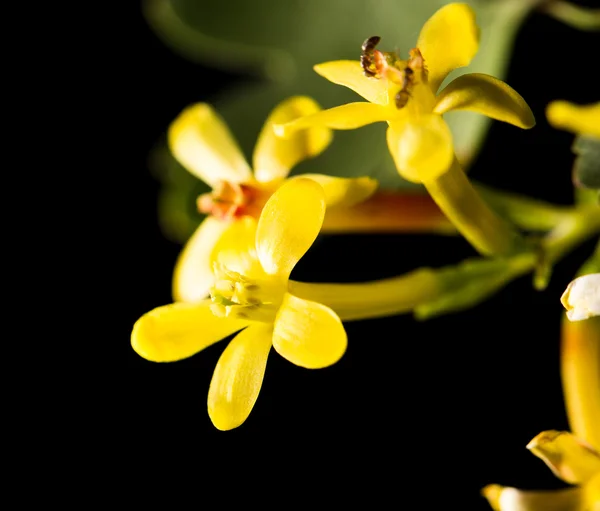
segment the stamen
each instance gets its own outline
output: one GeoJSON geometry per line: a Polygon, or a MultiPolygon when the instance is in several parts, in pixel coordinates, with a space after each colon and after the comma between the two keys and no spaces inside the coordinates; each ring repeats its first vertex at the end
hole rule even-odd
{"type": "Polygon", "coordinates": [[[401,87],[394,97],[395,106],[399,109],[404,108],[410,99],[414,85],[419,82],[427,83],[427,71],[422,54],[418,48],[410,49],[408,60],[402,60],[396,52],[384,52],[374,49],[381,39],[377,35],[367,39],[363,44],[360,62],[365,76],[377,79],[385,79],[401,87]]]}
{"type": "Polygon", "coordinates": [[[212,301],[211,310],[217,317],[228,317],[250,319],[255,321],[272,322],[283,299],[285,287],[280,281],[267,275],[257,278],[251,278],[231,270],[216,262],[212,268],[216,279],[210,291],[212,301]]]}

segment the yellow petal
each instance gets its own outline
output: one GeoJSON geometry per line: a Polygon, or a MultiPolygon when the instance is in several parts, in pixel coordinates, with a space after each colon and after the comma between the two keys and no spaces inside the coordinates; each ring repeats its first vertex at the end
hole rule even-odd
{"type": "Polygon", "coordinates": [[[249,181],[252,177],[250,169],[241,152],[223,120],[208,104],[198,103],[185,108],[170,126],[168,132],[168,144],[173,155],[187,170],[213,187],[219,181],[228,181],[238,183],[249,181]]]}
{"type": "Polygon", "coordinates": [[[381,80],[371,77],[365,77],[359,61],[345,60],[340,61],[331,61],[316,65],[313,68],[317,73],[333,83],[347,87],[357,93],[370,102],[384,105],[388,105],[388,90],[386,80],[381,80]]]}
{"type": "Polygon", "coordinates": [[[428,72],[429,83],[434,93],[435,93],[447,75],[454,69],[468,65],[477,52],[479,44],[479,29],[476,24],[475,13],[471,7],[465,3],[451,3],[438,10],[425,24],[420,33],[417,45],[423,56],[428,72]]]}
{"type": "Polygon", "coordinates": [[[271,324],[253,324],[237,335],[229,344],[221,356],[213,374],[208,395],[208,413],[213,424],[220,430],[230,430],[239,426],[247,419],[256,401],[262,384],[268,357],[272,342],[272,332],[273,328],[271,324]]]}
{"type": "Polygon", "coordinates": [[[521,128],[528,129],[535,125],[535,119],[531,110],[525,101],[517,92],[504,82],[487,74],[474,73],[462,75],[453,81],[439,94],[434,112],[440,114],[453,110],[468,110],[477,112],[497,120],[509,123],[521,128]]]}
{"type": "Polygon", "coordinates": [[[257,272],[262,273],[262,268],[256,252],[256,236],[257,222],[253,217],[245,217],[237,218],[223,234],[218,241],[212,254],[212,263],[216,262],[230,270],[249,276],[257,272]]]}
{"type": "Polygon", "coordinates": [[[594,274],[584,275],[577,278],[570,283],[561,297],[561,302],[567,310],[567,316],[570,321],[576,321],[585,320],[596,316],[600,316],[600,272],[594,274]]]}
{"type": "Polygon", "coordinates": [[[289,180],[284,184],[273,194],[264,207],[257,226],[256,247],[261,264],[267,273],[287,279],[294,266],[310,247],[316,238],[321,228],[325,213],[325,199],[323,189],[318,183],[303,177],[298,177],[289,180]]]}
{"type": "Polygon", "coordinates": [[[277,136],[286,137],[293,135],[296,131],[313,127],[327,127],[339,130],[346,130],[355,129],[375,122],[384,121],[396,114],[392,109],[379,105],[363,102],[356,102],[343,105],[326,110],[321,111],[285,124],[278,124],[274,126],[277,136]]]}
{"type": "Polygon", "coordinates": [[[311,179],[319,183],[323,187],[327,207],[339,206],[340,207],[349,207],[364,201],[372,195],[377,188],[378,184],[377,180],[369,177],[349,178],[343,178],[328,176],[320,174],[302,174],[302,177],[311,179]]]}
{"type": "Polygon", "coordinates": [[[322,368],[336,363],[343,355],[347,347],[347,335],[339,318],[333,310],[319,303],[302,299],[287,293],[280,308],[275,320],[273,338],[273,345],[279,354],[294,364],[311,369],[322,368]]]}
{"type": "Polygon", "coordinates": [[[549,104],[546,111],[546,115],[549,123],[555,128],[569,131],[577,134],[586,135],[591,135],[596,137],[600,137],[600,102],[587,105],[579,105],[564,101],[554,101],[549,104]]]}
{"type": "Polygon", "coordinates": [[[134,325],[131,337],[131,343],[134,350],[145,359],[156,362],[171,362],[189,357],[218,341],[247,326],[249,322],[242,320],[216,317],[210,310],[211,301],[207,299],[195,304],[177,303],[159,307],[143,315],[134,325]]]}
{"type": "Polygon", "coordinates": [[[540,433],[526,446],[531,452],[543,460],[554,473],[558,477],[571,484],[583,484],[591,480],[594,475],[600,472],[600,454],[587,444],[570,433],[551,430],[540,433]]]}
{"type": "Polygon", "coordinates": [[[387,131],[387,140],[388,146],[400,175],[411,182],[418,183],[437,178],[449,169],[454,158],[451,132],[443,119],[437,115],[427,115],[402,123],[391,123],[387,131]]]}
{"type": "Polygon", "coordinates": [[[489,485],[482,489],[482,493],[487,500],[494,511],[584,511],[580,506],[582,499],[582,493],[580,489],[574,488],[545,491],[523,491],[515,488],[496,485],[489,485]]]}
{"type": "Polygon", "coordinates": [[[210,216],[203,220],[192,236],[185,245],[176,262],[173,279],[173,294],[175,301],[196,302],[207,297],[214,278],[212,268],[212,254],[217,243],[227,228],[231,225],[230,221],[221,220],[210,216]]]}
{"type": "Polygon", "coordinates": [[[292,167],[303,160],[317,156],[328,147],[332,139],[332,133],[328,128],[316,127],[294,133],[291,137],[285,139],[277,137],[273,129],[273,125],[286,123],[301,117],[308,116],[321,110],[320,106],[311,98],[303,96],[297,96],[288,99],[279,104],[272,112],[265,123],[258,140],[253,157],[253,165],[255,177],[258,181],[265,182],[286,177],[292,167]]]}

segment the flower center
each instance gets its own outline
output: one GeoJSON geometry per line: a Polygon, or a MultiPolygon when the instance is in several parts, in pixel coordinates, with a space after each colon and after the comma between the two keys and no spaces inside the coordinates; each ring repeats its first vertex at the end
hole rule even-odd
{"type": "Polygon", "coordinates": [[[200,195],[197,200],[197,204],[198,210],[202,213],[210,214],[222,219],[230,219],[244,214],[244,210],[248,209],[252,201],[252,189],[246,185],[242,185],[225,181],[221,181],[213,188],[212,192],[200,195]]]}
{"type": "Polygon", "coordinates": [[[286,289],[285,284],[279,280],[268,275],[252,278],[231,270],[219,263],[214,263],[214,269],[215,280],[210,292],[212,301],[211,310],[216,317],[228,317],[265,322],[273,322],[283,299],[286,289]]]}
{"type": "Polygon", "coordinates": [[[427,85],[428,72],[422,54],[418,48],[410,49],[408,60],[402,60],[396,52],[384,52],[374,49],[381,39],[377,35],[366,40],[362,46],[362,51],[360,60],[364,75],[371,78],[387,80],[394,85],[390,99],[397,109],[402,109],[407,105],[419,85],[427,85]]]}
{"type": "Polygon", "coordinates": [[[226,181],[220,181],[215,186],[211,192],[200,195],[197,199],[197,208],[202,213],[209,214],[221,219],[231,219],[243,216],[251,216],[258,218],[265,203],[276,189],[280,183],[276,181],[265,183],[239,184],[226,181]]]}

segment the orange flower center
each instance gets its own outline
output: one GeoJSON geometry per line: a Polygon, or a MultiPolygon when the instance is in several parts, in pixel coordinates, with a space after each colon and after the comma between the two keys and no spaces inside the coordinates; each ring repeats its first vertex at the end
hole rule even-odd
{"type": "Polygon", "coordinates": [[[243,216],[252,216],[258,219],[264,205],[274,190],[269,189],[265,187],[260,188],[257,186],[221,181],[213,188],[212,192],[200,195],[197,200],[197,207],[200,212],[214,216],[220,219],[231,219],[243,216]]]}

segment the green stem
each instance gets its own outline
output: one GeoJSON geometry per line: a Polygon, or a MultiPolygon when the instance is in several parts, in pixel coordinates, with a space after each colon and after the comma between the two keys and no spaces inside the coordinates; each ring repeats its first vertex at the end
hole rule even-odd
{"type": "Polygon", "coordinates": [[[547,231],[552,229],[569,215],[573,211],[573,207],[555,205],[540,200],[534,199],[517,194],[496,190],[490,187],[483,185],[473,183],[476,189],[495,212],[520,228],[531,231],[547,231]]]}
{"type": "Polygon", "coordinates": [[[549,263],[553,264],[560,259],[580,243],[592,237],[600,231],[600,208],[594,204],[590,205],[586,204],[573,211],[570,215],[557,225],[544,239],[542,244],[542,248],[549,263]]]}
{"type": "Polygon", "coordinates": [[[423,183],[431,196],[461,234],[483,255],[506,256],[525,251],[529,249],[528,244],[514,228],[494,212],[483,200],[464,173],[456,157],[449,170],[436,179],[423,183]]]}
{"type": "MultiPolygon", "coordinates": [[[[532,251],[513,255],[507,258],[488,259],[484,258],[465,264],[437,269],[422,268],[401,276],[364,283],[308,283],[289,281],[289,291],[296,296],[321,303],[331,308],[344,320],[353,320],[382,317],[410,312],[424,305],[444,300],[446,295],[450,296],[447,307],[436,309],[436,313],[456,309],[456,301],[463,300],[461,308],[474,305],[502,287],[515,278],[535,270],[540,265],[540,258],[532,251]],[[466,286],[464,295],[454,294],[459,286],[466,286]],[[471,289],[474,295],[469,295],[471,289]]],[[[553,264],[581,243],[600,232],[600,217],[597,207],[582,206],[567,216],[542,240],[540,251],[546,264],[553,264]]]]}
{"type": "Polygon", "coordinates": [[[593,9],[581,7],[565,1],[558,0],[554,0],[543,3],[539,9],[548,15],[570,26],[581,30],[592,31],[600,30],[600,9],[593,9]]]}

